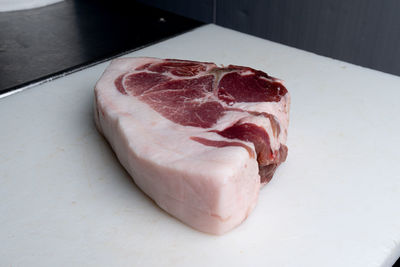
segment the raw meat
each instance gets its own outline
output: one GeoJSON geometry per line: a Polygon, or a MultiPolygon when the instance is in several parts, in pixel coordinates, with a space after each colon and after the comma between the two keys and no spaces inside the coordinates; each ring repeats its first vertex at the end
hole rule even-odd
{"type": "Polygon", "coordinates": [[[163,209],[188,225],[201,231],[214,234],[225,233],[241,223],[255,207],[260,186],[268,182],[281,162],[285,161],[287,154],[286,143],[290,97],[288,92],[279,80],[253,68],[230,65],[226,67],[219,67],[213,63],[209,63],[169,59],[145,58],[123,58],[112,61],[95,87],[95,119],[97,127],[110,143],[122,165],[128,170],[137,185],[163,209]]]}

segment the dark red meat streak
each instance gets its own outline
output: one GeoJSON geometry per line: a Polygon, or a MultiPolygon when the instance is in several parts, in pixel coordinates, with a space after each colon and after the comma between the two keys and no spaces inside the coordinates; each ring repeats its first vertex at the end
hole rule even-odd
{"type": "MultiPolygon", "coordinates": [[[[254,71],[256,73],[249,75],[241,75],[240,73],[236,72],[225,74],[219,83],[218,88],[218,97],[229,104],[232,102],[279,102],[282,96],[284,96],[287,92],[286,88],[278,81],[268,81],[272,78],[260,71],[254,71]]],[[[252,71],[249,67],[246,71],[252,71]]]]}
{"type": "Polygon", "coordinates": [[[205,138],[199,137],[190,137],[190,139],[205,145],[207,146],[220,147],[234,146],[238,146],[242,147],[246,149],[248,153],[251,158],[255,158],[255,156],[253,150],[248,146],[244,144],[239,142],[235,142],[211,140],[205,138]]]}
{"type": "Polygon", "coordinates": [[[215,131],[220,135],[227,138],[232,139],[237,139],[245,141],[252,142],[254,145],[256,151],[257,157],[259,164],[265,164],[273,160],[273,153],[270,146],[270,142],[269,137],[267,133],[263,128],[253,124],[249,123],[244,123],[242,124],[236,124],[227,128],[222,131],[215,131]]]}
{"type": "Polygon", "coordinates": [[[248,111],[238,108],[227,107],[226,106],[225,111],[233,111],[244,112],[250,114],[254,116],[262,116],[268,118],[270,121],[271,127],[273,131],[273,134],[278,137],[280,133],[280,126],[278,122],[275,117],[271,114],[264,112],[248,111]]]}
{"type": "MultiPolygon", "coordinates": [[[[281,128],[273,115],[266,113],[253,112],[224,106],[218,101],[223,101],[229,106],[237,102],[278,102],[287,92],[286,88],[277,80],[260,71],[245,67],[230,65],[224,68],[219,68],[214,64],[189,61],[168,59],[160,63],[149,63],[136,68],[136,73],[120,75],[114,82],[117,90],[123,94],[129,94],[137,97],[149,105],[167,119],[184,126],[211,128],[226,111],[234,111],[245,112],[257,116],[265,116],[270,120],[274,136],[278,136],[281,128]],[[164,74],[173,75],[180,79],[173,79],[164,74]],[[196,77],[200,73],[205,73],[196,77]]],[[[278,165],[286,159],[287,147],[282,144],[279,151],[272,151],[270,145],[270,139],[267,132],[263,128],[251,123],[237,123],[224,130],[215,132],[228,139],[237,139],[254,143],[259,165],[259,172],[262,183],[268,182],[272,177],[278,165]]],[[[204,145],[217,147],[238,146],[245,148],[249,153],[249,155],[254,157],[253,151],[245,144],[238,142],[218,141],[197,137],[191,137],[191,139],[204,145]]]]}
{"type": "Polygon", "coordinates": [[[268,134],[263,128],[256,125],[250,123],[246,123],[240,124],[237,123],[230,127],[229,127],[222,131],[213,131],[224,137],[231,139],[237,139],[245,141],[252,142],[254,145],[257,156],[257,160],[259,165],[259,171],[261,183],[266,183],[270,181],[276,169],[281,162],[285,161],[287,154],[287,147],[281,144],[279,151],[273,152],[270,145],[270,139],[268,134]]]}
{"type": "Polygon", "coordinates": [[[119,92],[126,95],[127,94],[124,87],[122,83],[123,79],[126,74],[123,74],[121,75],[117,78],[116,79],[114,82],[114,83],[116,87],[119,92]]]}

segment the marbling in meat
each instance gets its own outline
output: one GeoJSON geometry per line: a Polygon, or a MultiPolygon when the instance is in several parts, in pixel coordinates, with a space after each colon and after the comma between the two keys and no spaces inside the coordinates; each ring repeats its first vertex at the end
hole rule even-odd
{"type": "Polygon", "coordinates": [[[232,65],[220,67],[212,63],[170,59],[144,58],[123,58],[112,61],[95,87],[95,119],[97,127],[110,143],[120,161],[132,176],[136,184],[162,208],[185,223],[201,231],[216,234],[223,234],[241,223],[255,206],[260,187],[271,179],[277,167],[286,159],[287,151],[286,144],[290,95],[280,80],[252,68],[232,65]]]}

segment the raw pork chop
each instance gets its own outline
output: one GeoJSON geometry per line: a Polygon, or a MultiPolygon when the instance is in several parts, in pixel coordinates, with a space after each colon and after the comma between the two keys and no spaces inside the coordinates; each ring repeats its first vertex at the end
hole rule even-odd
{"type": "Polygon", "coordinates": [[[185,223],[201,231],[214,234],[225,233],[241,223],[249,214],[256,204],[260,187],[271,179],[277,166],[286,159],[287,151],[286,142],[290,96],[281,82],[263,72],[247,67],[235,66],[219,67],[212,63],[208,63],[170,59],[142,58],[123,58],[112,61],[95,87],[95,119],[98,129],[110,143],[120,161],[134,179],[135,183],[163,209],[185,223]]]}

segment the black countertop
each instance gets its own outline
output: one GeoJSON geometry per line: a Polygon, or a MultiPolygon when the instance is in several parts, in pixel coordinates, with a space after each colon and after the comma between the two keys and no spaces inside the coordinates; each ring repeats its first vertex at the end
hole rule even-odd
{"type": "Polygon", "coordinates": [[[0,13],[0,95],[19,88],[73,71],[105,60],[182,33],[202,25],[200,22],[131,1],[118,1],[68,0],[45,7],[29,10],[0,13]]]}

